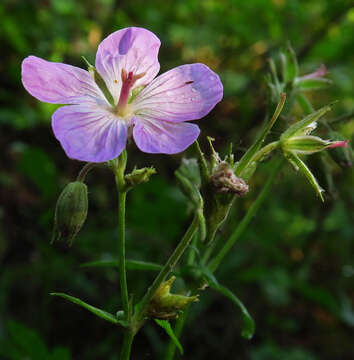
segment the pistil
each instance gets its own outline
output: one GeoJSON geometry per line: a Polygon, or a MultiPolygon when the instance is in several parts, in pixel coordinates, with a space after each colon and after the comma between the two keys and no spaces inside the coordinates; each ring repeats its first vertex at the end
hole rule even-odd
{"type": "Polygon", "coordinates": [[[136,81],[141,78],[145,75],[145,73],[137,74],[133,74],[133,72],[129,72],[128,75],[124,68],[123,70],[122,68],[121,74],[122,86],[120,95],[118,103],[116,107],[116,110],[117,114],[124,117],[129,111],[127,106],[131,94],[131,90],[136,81]]]}

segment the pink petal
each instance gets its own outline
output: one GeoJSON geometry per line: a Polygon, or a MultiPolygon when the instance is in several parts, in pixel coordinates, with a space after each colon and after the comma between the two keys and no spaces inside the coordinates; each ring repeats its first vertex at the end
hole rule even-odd
{"type": "Polygon", "coordinates": [[[348,147],[349,140],[347,139],[348,140],[340,141],[335,141],[331,143],[328,147],[329,149],[333,148],[342,147],[346,147],[344,148],[348,147]]]}
{"type": "Polygon", "coordinates": [[[320,64],[322,65],[316,70],[314,72],[301,77],[301,79],[308,79],[319,78],[325,76],[327,73],[327,69],[325,65],[324,64],[320,64]]]}
{"type": "Polygon", "coordinates": [[[42,101],[57,104],[77,104],[83,102],[89,102],[101,104],[108,104],[103,94],[91,77],[87,71],[73,66],[61,63],[50,62],[34,56],[29,56],[22,61],[22,81],[25,88],[31,95],[42,101]]]}
{"type": "Polygon", "coordinates": [[[142,151],[148,153],[152,153],[175,154],[183,151],[188,147],[198,138],[200,131],[199,127],[197,125],[189,123],[174,123],[163,121],[158,121],[142,119],[137,118],[133,131],[133,136],[137,146],[142,151]]]}
{"type": "Polygon", "coordinates": [[[211,111],[218,102],[222,99],[223,93],[223,87],[219,77],[204,64],[195,63],[177,67],[159,76],[140,92],[132,102],[135,112],[142,117],[148,116],[160,120],[179,122],[189,120],[193,120],[201,118],[211,111]]]}
{"type": "Polygon", "coordinates": [[[115,32],[107,37],[100,44],[96,56],[96,67],[98,71],[103,78],[116,103],[118,102],[122,83],[121,78],[122,68],[126,73],[133,72],[133,75],[146,74],[135,82],[134,87],[148,84],[158,73],[160,66],[157,58],[160,45],[160,40],[151,32],[142,28],[130,27],[115,32]]]}
{"type": "Polygon", "coordinates": [[[74,105],[61,107],[52,115],[52,126],[55,136],[60,142],[68,157],[82,161],[93,162],[104,162],[117,157],[125,147],[127,136],[127,127],[123,120],[119,119],[113,113],[86,103],[85,105],[74,105]]]}

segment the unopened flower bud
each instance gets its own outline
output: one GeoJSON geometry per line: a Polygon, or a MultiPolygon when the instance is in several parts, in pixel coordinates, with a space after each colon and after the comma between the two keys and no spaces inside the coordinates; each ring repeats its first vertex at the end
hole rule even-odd
{"type": "Polygon", "coordinates": [[[240,178],[235,175],[230,165],[226,162],[221,162],[216,169],[211,177],[211,182],[218,193],[228,193],[235,194],[241,197],[248,193],[248,186],[243,179],[240,178]]]}
{"type": "Polygon", "coordinates": [[[82,182],[76,181],[68,184],[64,189],[60,195],[57,202],[55,211],[54,226],[52,241],[53,242],[62,238],[68,241],[70,245],[86,220],[88,209],[88,203],[87,186],[82,182]]]}
{"type": "Polygon", "coordinates": [[[288,139],[282,143],[282,147],[285,152],[290,151],[298,154],[302,154],[309,155],[327,149],[341,147],[347,147],[347,141],[338,141],[324,140],[316,136],[307,135],[305,136],[295,136],[288,139]]]}
{"type": "Polygon", "coordinates": [[[178,316],[178,312],[184,308],[190,303],[199,301],[198,299],[198,295],[194,296],[186,296],[182,295],[172,294],[170,292],[171,287],[176,278],[174,275],[170,279],[162,283],[154,295],[149,305],[148,313],[151,317],[163,319],[175,318],[178,316]]]}

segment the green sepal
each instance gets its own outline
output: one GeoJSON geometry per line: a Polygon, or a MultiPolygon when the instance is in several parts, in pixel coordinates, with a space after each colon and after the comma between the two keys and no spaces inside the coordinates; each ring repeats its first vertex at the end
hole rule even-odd
{"type": "Polygon", "coordinates": [[[247,309],[242,302],[232,291],[218,283],[218,282],[214,276],[211,272],[209,273],[204,270],[203,272],[206,276],[208,281],[209,286],[213,289],[217,291],[226,297],[230,300],[241,310],[243,323],[242,325],[242,329],[241,336],[249,340],[253,337],[255,330],[255,324],[253,319],[249,313],[247,309]]]}
{"type": "Polygon", "coordinates": [[[170,292],[172,285],[176,278],[174,275],[169,280],[162,282],[152,298],[149,305],[148,311],[148,315],[153,318],[166,319],[175,318],[178,316],[178,312],[184,309],[190,303],[199,301],[198,295],[193,296],[189,296],[174,294],[170,292]]]}
{"type": "Polygon", "coordinates": [[[321,117],[326,113],[332,109],[331,105],[327,105],[307,116],[303,119],[297,122],[291,126],[281,135],[280,140],[282,141],[291,137],[296,136],[300,136],[308,133],[308,127],[313,123],[314,123],[321,117]]]}
{"type": "Polygon", "coordinates": [[[189,159],[183,158],[180,167],[175,171],[175,175],[177,179],[179,186],[181,190],[184,194],[192,203],[195,207],[199,207],[200,203],[200,196],[199,189],[201,185],[201,181],[199,167],[197,160],[193,158],[189,159]]]}
{"type": "Polygon", "coordinates": [[[280,54],[281,58],[282,66],[282,71],[283,79],[284,83],[289,84],[293,83],[296,78],[298,75],[298,65],[295,52],[294,51],[290,45],[289,43],[285,51],[285,52],[280,54]]]}
{"type": "Polygon", "coordinates": [[[61,297],[67,300],[84,308],[92,313],[97,316],[105,320],[114,324],[118,324],[122,325],[114,315],[103,310],[86,303],[78,298],[68,295],[64,293],[50,293],[51,296],[56,296],[61,297]]]}
{"type": "Polygon", "coordinates": [[[145,183],[149,181],[151,176],[155,174],[156,174],[156,169],[153,167],[143,167],[145,168],[138,169],[134,168],[132,172],[124,176],[125,183],[127,187],[128,190],[132,188],[137,185],[145,183]]]}
{"type": "Polygon", "coordinates": [[[165,330],[168,335],[180,352],[182,356],[184,353],[184,351],[182,346],[178,339],[174,333],[174,332],[169,321],[165,320],[158,319],[154,319],[157,325],[158,325],[165,330]]]}
{"type": "MultiPolygon", "coordinates": [[[[159,271],[164,267],[161,265],[156,263],[137,260],[131,260],[127,259],[126,262],[126,268],[129,270],[155,271],[159,271]]],[[[100,267],[119,267],[119,261],[117,260],[100,260],[96,261],[93,261],[84,263],[79,266],[83,268],[100,267]]]]}
{"type": "Polygon", "coordinates": [[[324,140],[316,136],[307,135],[303,136],[294,136],[288,139],[281,144],[285,152],[293,152],[299,154],[304,154],[308,155],[325,150],[328,146],[332,144],[332,141],[328,140],[324,140]]]}
{"type": "Polygon", "coordinates": [[[248,166],[252,163],[252,159],[261,147],[263,144],[266,137],[275,123],[279,116],[283,108],[285,101],[286,97],[286,93],[283,93],[279,102],[270,121],[266,124],[263,130],[258,138],[247,151],[242,157],[235,167],[235,176],[242,177],[244,172],[248,166]]]}
{"type": "Polygon", "coordinates": [[[325,78],[301,78],[301,77],[296,80],[296,84],[299,89],[303,91],[317,90],[325,88],[331,85],[332,83],[333,82],[329,79],[325,78]]]}
{"type": "Polygon", "coordinates": [[[299,170],[304,174],[319,196],[322,201],[324,203],[324,199],[322,193],[325,191],[320,186],[317,181],[315,177],[304,162],[300,159],[296,153],[290,152],[286,152],[285,156],[293,166],[294,166],[295,170],[299,170]]]}
{"type": "Polygon", "coordinates": [[[136,97],[145,87],[144,85],[136,87],[132,91],[132,93],[128,101],[128,104],[130,104],[136,97]]]}
{"type": "Polygon", "coordinates": [[[88,61],[83,55],[82,57],[86,64],[88,68],[88,71],[93,79],[97,85],[101,90],[108,102],[113,106],[115,105],[114,102],[112,95],[108,89],[106,83],[98,72],[96,68],[91,64],[88,61]]]}

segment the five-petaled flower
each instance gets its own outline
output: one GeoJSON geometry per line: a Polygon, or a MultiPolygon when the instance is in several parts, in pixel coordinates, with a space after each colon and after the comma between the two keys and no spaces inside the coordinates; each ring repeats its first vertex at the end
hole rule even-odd
{"type": "Polygon", "coordinates": [[[222,99],[223,89],[219,77],[205,65],[198,63],[179,66],[157,77],[160,67],[157,56],[161,41],[151,32],[142,28],[131,27],[117,31],[106,38],[100,44],[96,55],[95,68],[103,80],[111,96],[111,103],[88,71],[62,63],[49,62],[34,56],[27,57],[22,64],[22,82],[28,92],[41,101],[58,104],[69,104],[56,110],[52,117],[52,126],[55,135],[70,158],[91,162],[104,162],[117,157],[125,147],[128,137],[131,133],[136,144],[143,152],[172,154],[181,152],[196,140],[200,131],[197,125],[185,121],[200,119],[208,113],[222,99]]]}

